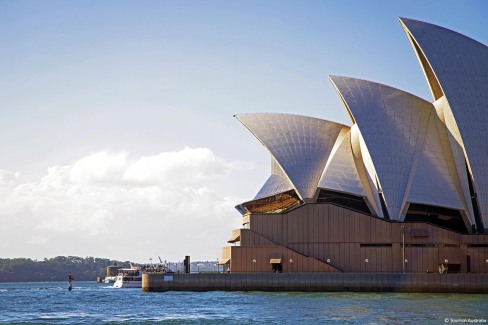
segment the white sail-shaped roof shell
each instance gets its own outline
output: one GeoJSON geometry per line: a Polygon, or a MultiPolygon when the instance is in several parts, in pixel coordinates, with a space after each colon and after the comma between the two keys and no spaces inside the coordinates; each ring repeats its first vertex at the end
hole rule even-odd
{"type": "Polygon", "coordinates": [[[336,140],[344,125],[315,118],[288,114],[277,114],[266,113],[262,114],[250,114],[236,115],[237,119],[251,131],[256,137],[268,150],[286,175],[288,179],[302,199],[309,199],[313,198],[323,171],[336,140]]]}
{"type": "MultiPolygon", "coordinates": [[[[485,229],[488,225],[488,47],[468,37],[445,28],[427,23],[409,19],[401,18],[400,21],[411,43],[418,58],[430,87],[434,100],[443,102],[442,113],[446,118],[445,122],[452,136],[451,142],[454,152],[457,145],[462,147],[472,177],[483,222],[485,229]]],[[[459,175],[463,173],[464,162],[456,161],[459,175]]]]}
{"type": "Polygon", "coordinates": [[[271,170],[272,174],[269,177],[265,183],[256,195],[253,200],[259,199],[272,196],[293,189],[292,185],[289,181],[279,165],[273,157],[272,159],[271,166],[271,170]]]}
{"type": "Polygon", "coordinates": [[[363,158],[371,179],[378,181],[377,190],[383,193],[390,219],[403,220],[409,202],[420,203],[448,207],[461,210],[467,209],[457,182],[454,168],[449,169],[448,162],[453,166],[451,154],[441,146],[441,135],[437,129],[442,126],[436,119],[434,107],[431,103],[413,95],[385,85],[358,79],[333,76],[331,80],[339,93],[352,119],[357,125],[360,131],[363,158]]]}
{"type": "Polygon", "coordinates": [[[329,158],[318,186],[325,189],[329,189],[337,191],[361,196],[365,199],[375,215],[380,215],[371,187],[370,183],[366,177],[361,177],[366,175],[362,159],[355,159],[351,142],[351,128],[345,126],[339,135],[329,158]]]}
{"type": "Polygon", "coordinates": [[[429,116],[427,132],[421,153],[418,160],[412,185],[406,201],[413,203],[421,203],[463,211],[463,215],[470,220],[466,223],[470,228],[474,221],[469,203],[463,195],[463,190],[458,179],[454,159],[450,147],[445,125],[439,119],[437,115],[434,113],[429,116]]]}
{"type": "Polygon", "coordinates": [[[366,196],[358,174],[355,165],[350,142],[350,127],[344,127],[335,144],[330,157],[319,183],[319,187],[355,194],[361,196],[366,196]]]}

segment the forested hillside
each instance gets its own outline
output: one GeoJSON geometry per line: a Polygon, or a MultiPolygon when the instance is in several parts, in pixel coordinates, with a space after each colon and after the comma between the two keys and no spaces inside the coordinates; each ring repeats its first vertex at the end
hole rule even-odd
{"type": "Polygon", "coordinates": [[[95,281],[99,276],[104,277],[106,274],[106,267],[115,263],[120,266],[129,267],[129,261],[124,262],[102,258],[86,257],[86,258],[71,256],[66,257],[61,256],[53,258],[47,259],[39,261],[26,258],[0,259],[0,282],[24,282],[47,281],[67,281],[67,273],[71,271],[76,280],[81,281],[95,281]]]}

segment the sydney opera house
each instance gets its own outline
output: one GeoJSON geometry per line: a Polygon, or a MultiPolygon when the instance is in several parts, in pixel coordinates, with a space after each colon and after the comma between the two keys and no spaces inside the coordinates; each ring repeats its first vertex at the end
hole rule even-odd
{"type": "Polygon", "coordinates": [[[330,76],[330,80],[350,118],[350,125],[344,125],[318,118],[286,114],[244,114],[235,116],[261,143],[271,156],[271,174],[254,198],[235,207],[242,215],[242,228],[234,230],[229,240],[230,245],[223,248],[219,264],[232,273],[276,272],[411,273],[488,273],[488,47],[470,38],[445,28],[419,21],[401,18],[400,23],[423,71],[433,99],[425,100],[407,92],[374,82],[341,76],[330,76]]]}

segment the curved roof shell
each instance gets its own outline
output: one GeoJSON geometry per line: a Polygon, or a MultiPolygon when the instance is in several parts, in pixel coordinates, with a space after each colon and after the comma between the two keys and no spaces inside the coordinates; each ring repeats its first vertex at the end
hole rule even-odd
{"type": "Polygon", "coordinates": [[[297,115],[265,113],[261,114],[250,114],[236,115],[237,119],[253,133],[256,137],[266,148],[279,165],[302,199],[308,199],[313,198],[323,171],[335,143],[344,125],[315,118],[297,115]]]}
{"type": "MultiPolygon", "coordinates": [[[[452,116],[451,121],[446,120],[446,124],[458,143],[463,147],[470,172],[471,172],[478,201],[485,226],[488,225],[488,85],[488,47],[466,36],[442,27],[412,19],[400,18],[401,23],[409,39],[423,69],[434,99],[439,100],[445,96],[446,103],[443,107],[447,116],[452,116]]],[[[462,162],[458,162],[458,172],[462,171],[462,162]]]]}
{"type": "Polygon", "coordinates": [[[367,177],[362,158],[360,153],[355,156],[352,140],[352,136],[353,129],[344,126],[332,150],[331,155],[326,165],[318,186],[318,187],[360,196],[364,198],[374,215],[380,216],[374,195],[371,189],[371,184],[367,177]]]}
{"type": "Polygon", "coordinates": [[[449,157],[442,149],[435,119],[434,108],[432,104],[416,96],[388,86],[364,80],[345,77],[331,76],[330,78],[342,99],[351,117],[358,127],[366,150],[369,154],[363,155],[363,159],[372,161],[364,164],[375,167],[367,169],[371,178],[377,180],[377,190],[383,194],[390,218],[398,220],[403,219],[402,212],[407,202],[416,202],[462,209],[466,207],[460,203],[458,195],[459,191],[453,181],[452,173],[443,161],[449,157]],[[436,187],[441,184],[445,187],[440,190],[436,187]]]}
{"type": "Polygon", "coordinates": [[[355,194],[361,196],[366,196],[365,192],[357,171],[355,164],[350,141],[350,128],[344,128],[337,140],[331,153],[331,156],[325,168],[322,176],[319,182],[318,186],[322,188],[332,189],[337,191],[355,194]]]}
{"type": "Polygon", "coordinates": [[[422,203],[442,207],[446,207],[458,210],[463,210],[470,219],[468,223],[470,227],[474,222],[471,206],[464,196],[463,188],[460,185],[453,157],[451,152],[447,135],[445,131],[446,127],[439,119],[436,114],[432,113],[429,117],[427,132],[421,153],[419,157],[410,191],[408,194],[407,201],[413,203],[422,203]]]}
{"type": "Polygon", "coordinates": [[[275,174],[271,174],[253,200],[255,200],[263,198],[268,197],[293,189],[292,185],[289,182],[285,177],[275,174]]]}

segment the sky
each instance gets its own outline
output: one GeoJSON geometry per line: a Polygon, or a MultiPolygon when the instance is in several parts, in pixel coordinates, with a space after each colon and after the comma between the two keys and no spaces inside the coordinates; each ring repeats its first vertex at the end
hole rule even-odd
{"type": "Polygon", "coordinates": [[[62,255],[102,257],[148,263],[150,258],[177,261],[189,254],[193,260],[216,260],[234,228],[240,228],[241,216],[233,206],[253,198],[270,174],[270,157],[264,148],[232,115],[241,113],[290,113],[316,117],[351,125],[346,113],[327,76],[340,75],[365,79],[393,86],[428,100],[432,99],[418,62],[398,21],[398,17],[412,18],[443,26],[488,44],[488,1],[325,1],[48,1],[0,0],[0,258],[26,257],[40,259],[62,255]]]}

